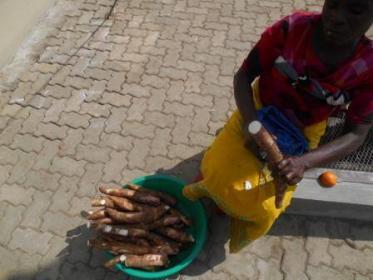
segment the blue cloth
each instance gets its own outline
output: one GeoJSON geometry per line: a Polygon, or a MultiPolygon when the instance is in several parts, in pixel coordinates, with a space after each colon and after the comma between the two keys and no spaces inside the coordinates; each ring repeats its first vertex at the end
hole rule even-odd
{"type": "Polygon", "coordinates": [[[257,118],[264,126],[269,132],[277,137],[276,141],[279,148],[283,154],[288,155],[295,156],[304,154],[308,149],[308,143],[300,130],[282,113],[274,106],[267,106],[257,111],[257,118]]]}

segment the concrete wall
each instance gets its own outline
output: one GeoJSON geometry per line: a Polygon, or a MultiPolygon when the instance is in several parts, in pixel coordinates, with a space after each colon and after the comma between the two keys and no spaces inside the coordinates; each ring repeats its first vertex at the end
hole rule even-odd
{"type": "Polygon", "coordinates": [[[23,41],[27,36],[35,25],[41,20],[43,15],[46,11],[56,0],[0,0],[0,36],[1,34],[0,43],[0,68],[11,62],[17,50],[23,41]]]}

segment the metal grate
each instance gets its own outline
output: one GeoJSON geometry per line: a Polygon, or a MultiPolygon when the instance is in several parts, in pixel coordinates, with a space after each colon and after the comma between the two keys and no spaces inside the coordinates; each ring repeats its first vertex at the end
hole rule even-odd
{"type": "MultiPolygon", "coordinates": [[[[322,167],[345,170],[360,171],[369,172],[373,172],[373,129],[371,129],[367,138],[363,145],[355,152],[348,156],[343,159],[331,164],[322,167]]],[[[337,116],[332,118],[328,121],[328,128],[326,133],[321,140],[321,144],[328,142],[334,139],[341,134],[343,129],[345,116],[344,116],[343,112],[337,116]]]]}

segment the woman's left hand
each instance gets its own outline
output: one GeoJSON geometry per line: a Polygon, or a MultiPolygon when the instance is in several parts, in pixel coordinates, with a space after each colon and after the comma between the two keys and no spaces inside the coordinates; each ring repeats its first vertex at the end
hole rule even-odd
{"type": "Polygon", "coordinates": [[[298,183],[303,179],[304,173],[306,169],[306,165],[305,160],[301,157],[294,157],[290,156],[275,164],[273,165],[275,173],[281,177],[286,183],[290,185],[294,185],[298,183]]]}

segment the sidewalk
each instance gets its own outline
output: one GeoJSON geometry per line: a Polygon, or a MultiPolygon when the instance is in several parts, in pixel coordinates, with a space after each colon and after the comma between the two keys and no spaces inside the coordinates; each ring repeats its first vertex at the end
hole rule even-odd
{"type": "MultiPolygon", "coordinates": [[[[101,265],[105,257],[99,252],[91,251],[86,248],[87,231],[79,212],[89,208],[89,198],[95,194],[98,185],[123,184],[140,175],[157,172],[174,174],[188,181],[195,176],[201,152],[207,147],[234,107],[232,84],[233,74],[266,26],[297,9],[320,10],[321,1],[221,0],[159,0],[60,0],[44,27],[48,35],[30,47],[30,55],[21,64],[10,66],[0,73],[0,279],[91,279],[125,279],[121,274],[104,270],[101,265]],[[27,59],[36,62],[27,67],[27,59]]],[[[249,246],[242,253],[225,257],[228,221],[214,217],[211,224],[209,242],[197,261],[182,274],[179,279],[208,279],[373,280],[373,224],[287,215],[281,218],[269,235],[249,246]]]]}

